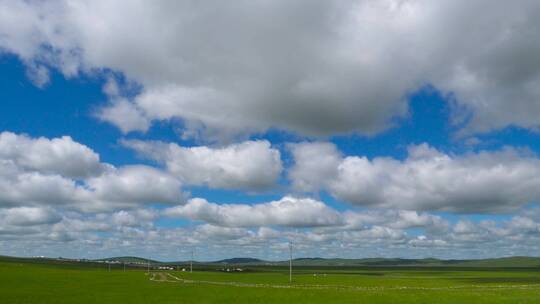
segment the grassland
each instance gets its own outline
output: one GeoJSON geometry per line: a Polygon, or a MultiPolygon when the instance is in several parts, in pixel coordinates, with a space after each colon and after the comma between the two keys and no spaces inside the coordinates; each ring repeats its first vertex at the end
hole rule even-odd
{"type": "Polygon", "coordinates": [[[148,275],[144,269],[129,268],[124,272],[122,265],[114,265],[110,272],[107,265],[98,263],[79,263],[14,259],[0,259],[0,303],[149,303],[540,303],[540,271],[535,268],[511,268],[389,267],[299,267],[294,276],[294,284],[288,284],[288,274],[285,267],[251,267],[240,273],[209,271],[213,266],[206,267],[206,271],[187,272],[154,270],[148,275]]]}

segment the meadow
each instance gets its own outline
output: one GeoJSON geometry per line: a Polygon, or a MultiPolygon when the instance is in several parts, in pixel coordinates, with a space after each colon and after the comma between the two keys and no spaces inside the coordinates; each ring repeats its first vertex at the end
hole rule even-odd
{"type": "Polygon", "coordinates": [[[192,273],[173,270],[153,270],[149,273],[143,268],[129,268],[124,272],[122,265],[115,265],[109,272],[107,264],[89,263],[63,263],[19,260],[0,260],[0,303],[98,303],[102,304],[111,303],[540,303],[540,270],[536,268],[504,268],[396,267],[300,267],[296,270],[291,285],[286,267],[249,267],[242,272],[226,273],[207,267],[203,270],[196,270],[192,273]]]}

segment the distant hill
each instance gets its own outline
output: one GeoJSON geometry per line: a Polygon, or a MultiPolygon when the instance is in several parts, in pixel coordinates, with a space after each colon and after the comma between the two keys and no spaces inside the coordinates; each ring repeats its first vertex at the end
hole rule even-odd
{"type": "MultiPolygon", "coordinates": [[[[540,257],[505,257],[503,258],[468,260],[445,260],[432,258],[418,259],[384,258],[348,259],[304,258],[298,258],[293,260],[293,264],[297,266],[334,266],[351,267],[355,266],[362,267],[362,266],[369,267],[401,266],[422,267],[540,267],[540,257]]],[[[246,258],[234,258],[213,262],[214,263],[241,264],[246,264],[254,266],[261,265],[266,265],[283,266],[288,265],[288,261],[266,261],[258,259],[246,258]]]]}
{"type": "MultiPolygon", "coordinates": [[[[487,259],[463,260],[446,260],[431,258],[417,259],[383,258],[345,259],[338,258],[330,259],[317,257],[313,258],[297,258],[292,261],[295,266],[334,267],[437,267],[482,268],[498,267],[505,268],[540,268],[540,257],[525,257],[518,256],[514,257],[508,257],[487,259]]],[[[106,258],[94,260],[56,258],[34,257],[28,258],[0,256],[0,261],[19,261],[43,263],[60,263],[64,264],[73,263],[93,263],[114,262],[132,264],[142,264],[183,265],[190,263],[185,261],[181,262],[162,262],[139,257],[127,256],[106,258]]],[[[241,257],[220,260],[211,262],[193,262],[194,264],[211,266],[225,264],[251,266],[288,266],[289,260],[277,261],[267,261],[255,258],[241,257]]]]}
{"type": "Polygon", "coordinates": [[[461,261],[460,266],[483,267],[540,267],[540,258],[536,257],[522,257],[518,256],[516,257],[508,257],[493,259],[468,260],[461,261]]]}
{"type": "Polygon", "coordinates": [[[266,261],[258,259],[252,258],[233,258],[229,259],[225,259],[213,262],[211,263],[226,264],[262,264],[267,263],[266,261]]]}

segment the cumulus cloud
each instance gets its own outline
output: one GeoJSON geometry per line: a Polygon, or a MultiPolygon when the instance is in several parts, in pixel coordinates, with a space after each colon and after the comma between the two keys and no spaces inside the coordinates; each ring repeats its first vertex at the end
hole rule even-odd
{"type": "Polygon", "coordinates": [[[112,215],[112,224],[119,226],[123,226],[134,227],[144,225],[153,221],[158,218],[158,214],[155,210],[151,209],[138,209],[140,210],[128,211],[122,210],[117,212],[112,215]]]}
{"type": "Polygon", "coordinates": [[[291,144],[287,145],[292,152],[296,165],[288,171],[288,175],[293,184],[294,188],[301,191],[310,192],[316,191],[324,186],[327,181],[324,177],[332,178],[338,174],[338,167],[342,160],[342,155],[334,144],[327,142],[315,142],[309,143],[305,143],[291,144]]]}
{"type": "MultiPolygon", "coordinates": [[[[242,1],[214,3],[187,1],[73,2],[60,0],[42,1],[0,1],[0,52],[16,54],[26,66],[29,79],[41,88],[50,82],[50,69],[56,69],[68,77],[112,71],[141,88],[129,95],[110,78],[104,88],[109,104],[94,113],[98,118],[118,126],[123,133],[148,130],[154,122],[177,121],[183,137],[199,137],[205,140],[230,140],[276,128],[311,137],[349,133],[374,134],[392,126],[392,118],[407,116],[407,96],[428,84],[442,92],[454,109],[452,121],[465,127],[460,134],[489,131],[512,125],[538,131],[540,122],[539,8],[539,1],[525,0],[514,3],[410,0],[360,1],[242,1]]],[[[405,160],[342,155],[332,143],[318,143],[291,145],[295,163],[289,174],[293,188],[301,192],[326,191],[340,200],[377,209],[339,211],[317,200],[290,196],[257,204],[217,204],[199,198],[166,210],[165,215],[201,221],[195,227],[167,228],[154,225],[159,212],[140,208],[146,204],[181,204],[184,200],[182,184],[254,191],[272,188],[282,171],[281,155],[267,141],[252,141],[221,147],[183,147],[173,144],[129,141],[124,144],[163,164],[167,171],[139,165],[118,167],[101,162],[97,153],[68,137],[50,139],[0,133],[0,246],[5,253],[28,253],[49,248],[53,252],[69,252],[75,248],[93,255],[132,252],[149,247],[145,253],[166,252],[172,257],[170,243],[202,246],[200,251],[220,256],[223,252],[260,255],[262,251],[284,252],[288,240],[294,240],[299,252],[305,255],[408,255],[420,246],[421,254],[471,256],[471,250],[496,255],[537,253],[540,239],[539,211],[527,209],[507,220],[477,221],[464,218],[452,223],[422,209],[455,212],[507,212],[539,199],[539,158],[515,149],[459,155],[446,154],[425,145],[412,146],[405,160]]]]}
{"type": "Polygon", "coordinates": [[[190,1],[167,1],[116,3],[101,1],[79,3],[60,1],[21,2],[3,1],[0,5],[0,49],[17,55],[30,67],[38,66],[36,78],[38,84],[46,82],[44,67],[57,68],[68,77],[105,68],[121,72],[143,86],[142,92],[129,100],[111,99],[111,104],[101,112],[101,118],[119,126],[124,132],[147,129],[150,121],[182,119],[185,136],[203,136],[207,139],[236,136],[277,128],[307,135],[325,135],[354,132],[373,134],[391,126],[391,117],[406,115],[407,95],[429,83],[449,96],[457,108],[466,111],[468,132],[482,132],[511,125],[534,129],[539,127],[540,67],[537,63],[540,44],[536,37],[540,24],[538,1],[524,0],[518,3],[483,1],[432,1],[420,0],[398,1],[239,1],[208,4],[190,1]]]}
{"type": "MultiPolygon", "coordinates": [[[[0,134],[0,207],[31,207],[62,206],[66,208],[89,211],[112,210],[122,208],[130,208],[150,203],[177,204],[184,201],[185,196],[181,188],[182,184],[179,179],[164,171],[147,166],[138,165],[118,167],[99,162],[99,156],[89,148],[66,137],[49,139],[43,138],[36,138],[5,132],[0,134]]],[[[29,213],[43,210],[30,208],[19,211],[29,213]]]]}
{"type": "Polygon", "coordinates": [[[271,220],[260,220],[264,224],[278,223],[275,227],[259,226],[243,226],[246,220],[232,218],[224,221],[222,216],[239,214],[235,209],[242,209],[260,219],[259,208],[270,208],[267,203],[252,206],[235,204],[223,205],[220,216],[208,217],[193,226],[163,227],[153,224],[160,216],[152,209],[127,210],[94,214],[64,212],[61,217],[48,215],[49,211],[32,210],[29,217],[22,208],[0,210],[0,242],[3,246],[3,253],[33,255],[47,255],[52,252],[61,252],[65,255],[96,257],[130,253],[170,260],[189,256],[189,249],[195,248],[197,260],[207,260],[246,255],[274,260],[286,259],[288,240],[294,241],[296,256],[350,257],[354,258],[370,256],[403,257],[421,257],[432,256],[449,258],[499,256],[520,254],[525,255],[537,251],[540,232],[538,209],[527,209],[508,219],[488,220],[475,220],[464,217],[454,223],[446,222],[435,214],[393,210],[346,211],[340,213],[342,220],[332,226],[296,227],[281,226],[289,224],[267,217],[271,220]],[[172,248],[169,244],[182,244],[172,248]]]}
{"type": "Polygon", "coordinates": [[[62,218],[60,215],[51,209],[47,208],[21,207],[15,207],[17,208],[4,209],[0,209],[0,216],[1,222],[8,225],[21,226],[30,226],[46,224],[53,224],[59,222],[62,218]]]}
{"type": "Polygon", "coordinates": [[[146,132],[150,126],[150,120],[141,110],[136,107],[126,98],[121,95],[121,89],[116,81],[113,77],[109,77],[102,90],[105,95],[107,95],[112,106],[99,109],[94,113],[94,116],[102,121],[110,122],[116,125],[123,133],[127,133],[131,131],[137,131],[146,132]]]}
{"type": "Polygon", "coordinates": [[[76,203],[86,192],[84,188],[77,185],[76,181],[57,175],[52,175],[44,174],[34,171],[27,171],[20,168],[8,160],[0,160],[0,207],[7,206],[34,205],[60,205],[72,203],[76,203]]]}
{"type": "Polygon", "coordinates": [[[346,241],[353,243],[369,240],[373,242],[383,242],[387,240],[404,243],[408,238],[406,230],[411,229],[420,229],[429,235],[443,235],[452,229],[450,223],[439,216],[427,213],[419,213],[415,211],[397,210],[355,210],[339,211],[315,199],[286,196],[279,200],[255,204],[220,204],[212,203],[200,198],[191,199],[185,205],[173,207],[164,210],[162,214],[167,217],[183,218],[203,223],[201,227],[208,234],[213,231],[219,231],[218,235],[225,234],[231,237],[240,233],[247,235],[250,229],[259,229],[255,237],[251,234],[255,239],[266,238],[277,239],[284,238],[297,242],[302,240],[308,244],[330,242],[340,242],[346,241]],[[296,233],[289,229],[296,229],[296,233]],[[304,229],[300,233],[297,229],[304,229]],[[220,227],[225,229],[220,232],[220,227]]]}
{"type": "Polygon", "coordinates": [[[112,170],[100,176],[89,179],[86,182],[92,197],[91,202],[88,206],[84,207],[89,209],[98,208],[105,208],[115,206],[118,208],[147,203],[159,203],[172,204],[182,202],[185,197],[181,190],[181,182],[169,174],[151,167],[138,165],[139,166],[127,166],[112,170]]]}
{"type": "Polygon", "coordinates": [[[99,155],[86,146],[76,142],[69,136],[51,139],[43,138],[31,138],[25,135],[20,135],[9,132],[2,132],[0,135],[0,159],[9,159],[17,166],[42,173],[51,174],[57,174],[73,178],[82,178],[100,174],[107,167],[100,162],[99,155]]]}
{"type": "Polygon", "coordinates": [[[507,147],[501,151],[472,153],[461,155],[451,155],[445,154],[425,144],[410,147],[407,158],[401,161],[392,158],[378,157],[371,160],[365,157],[351,156],[343,157],[334,149],[328,147],[332,144],[306,143],[289,146],[296,161],[289,174],[294,185],[301,191],[325,190],[340,199],[356,205],[399,209],[422,210],[438,210],[454,212],[505,212],[516,209],[528,203],[538,202],[540,198],[539,186],[540,160],[533,154],[507,147]],[[316,168],[320,159],[323,169],[316,168]]]}
{"type": "Polygon", "coordinates": [[[369,210],[362,212],[349,211],[344,213],[346,228],[350,230],[360,229],[374,225],[377,226],[384,226],[395,229],[423,228],[430,232],[437,233],[447,231],[449,227],[449,223],[440,216],[435,215],[424,212],[420,212],[407,210],[369,210]]]}
{"type": "Polygon", "coordinates": [[[150,126],[150,122],[139,109],[133,106],[130,102],[125,99],[117,99],[112,102],[113,106],[101,109],[97,114],[97,117],[102,120],[115,124],[123,133],[127,133],[131,131],[147,131],[150,126]]]}
{"type": "Polygon", "coordinates": [[[279,200],[266,203],[252,205],[242,204],[220,204],[210,203],[204,199],[196,198],[189,200],[187,204],[170,208],[165,210],[164,214],[171,217],[182,217],[200,221],[204,221],[214,225],[232,227],[250,227],[273,226],[304,227],[327,226],[338,225],[343,224],[343,220],[338,212],[319,201],[307,198],[298,198],[286,196],[279,200]]]}
{"type": "Polygon", "coordinates": [[[213,188],[254,190],[268,189],[274,185],[282,170],[282,164],[279,150],[272,148],[268,141],[248,141],[219,148],[213,148],[205,146],[189,147],[181,147],[173,143],[133,141],[123,141],[124,145],[137,151],[143,155],[156,160],[165,164],[169,172],[180,178],[184,183],[192,185],[203,185],[213,188]]]}

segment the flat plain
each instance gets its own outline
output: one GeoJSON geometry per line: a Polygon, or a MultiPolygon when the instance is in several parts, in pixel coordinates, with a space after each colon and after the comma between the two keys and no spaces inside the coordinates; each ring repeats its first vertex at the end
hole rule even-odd
{"type": "Polygon", "coordinates": [[[540,268],[507,268],[397,267],[300,267],[294,272],[293,283],[289,284],[287,267],[249,267],[240,272],[230,273],[207,267],[192,273],[174,270],[153,270],[148,273],[144,268],[129,268],[124,271],[123,265],[113,265],[110,271],[107,264],[43,261],[16,259],[0,259],[0,303],[98,303],[102,304],[113,303],[540,303],[540,268]]]}

